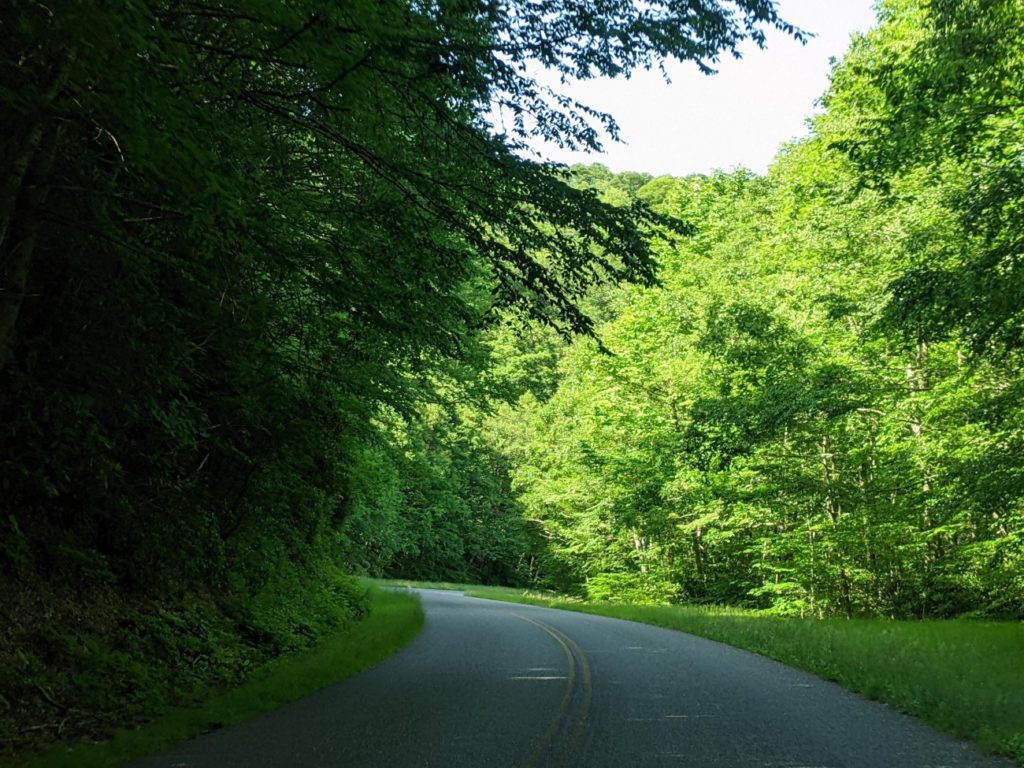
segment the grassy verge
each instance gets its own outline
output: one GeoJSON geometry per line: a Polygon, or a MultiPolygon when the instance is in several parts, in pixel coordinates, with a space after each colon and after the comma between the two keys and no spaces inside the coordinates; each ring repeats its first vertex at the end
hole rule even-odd
{"type": "Polygon", "coordinates": [[[514,602],[526,602],[533,599],[542,600],[568,600],[564,596],[550,590],[527,590],[516,587],[488,586],[451,582],[415,581],[396,579],[371,579],[371,583],[382,586],[418,589],[436,589],[462,591],[472,596],[488,598],[503,599],[514,602]]]}
{"type": "Polygon", "coordinates": [[[584,602],[515,589],[448,584],[470,595],[590,613],[645,623],[695,634],[764,655],[810,672],[913,715],[950,734],[975,742],[982,748],[1011,757],[1024,765],[1024,624],[1018,622],[938,621],[895,621],[880,619],[797,619],[774,617],[736,609],[689,606],[646,606],[584,602]]]}
{"type": "Polygon", "coordinates": [[[284,657],[269,663],[246,684],[215,696],[195,707],[173,709],[154,722],[136,729],[119,731],[111,741],[54,750],[25,764],[26,768],[97,768],[116,765],[203,733],[246,720],[348,677],[374,664],[403,647],[416,635],[422,626],[423,616],[417,600],[409,595],[373,589],[370,594],[370,611],[366,618],[343,631],[327,638],[310,651],[284,657]]]}

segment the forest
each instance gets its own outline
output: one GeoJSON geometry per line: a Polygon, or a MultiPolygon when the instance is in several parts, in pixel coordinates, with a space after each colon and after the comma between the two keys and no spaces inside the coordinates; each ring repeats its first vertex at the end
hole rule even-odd
{"type": "Polygon", "coordinates": [[[740,170],[679,178],[546,163],[530,149],[535,138],[595,151],[618,134],[614,120],[535,80],[533,64],[578,78],[629,74],[677,58],[707,70],[770,27],[803,40],[769,0],[643,3],[503,0],[375,3],[132,1],[101,9],[85,2],[17,0],[0,8],[0,168],[0,720],[6,749],[98,726],[73,715],[89,688],[91,718],[154,695],[178,699],[210,681],[240,680],[259,661],[305,644],[366,611],[353,574],[535,586],[596,600],[739,605],[783,616],[1024,618],[1024,5],[1014,0],[880,0],[877,27],[858,37],[835,67],[808,137],[783,146],[766,176],[740,170]],[[61,728],[25,736],[24,723],[53,721],[61,728]]]}

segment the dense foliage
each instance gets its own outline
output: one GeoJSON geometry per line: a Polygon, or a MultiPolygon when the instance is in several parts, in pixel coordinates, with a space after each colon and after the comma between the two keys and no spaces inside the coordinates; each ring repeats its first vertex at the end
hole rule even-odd
{"type": "Polygon", "coordinates": [[[258,660],[307,644],[365,609],[346,573],[547,585],[605,600],[737,603],[785,615],[1024,616],[1024,97],[1024,11],[1017,0],[882,0],[879,24],[838,63],[810,137],[784,148],[765,178],[741,171],[678,179],[555,166],[532,159],[531,137],[594,149],[616,124],[535,80],[538,65],[575,77],[625,75],[675,56],[711,70],[718,55],[774,26],[796,36],[768,0],[577,2],[126,2],[99,9],[85,2],[17,0],[0,8],[0,170],[0,720],[10,746],[101,729],[126,701],[138,712],[244,675],[258,660]]]}
{"type": "Polygon", "coordinates": [[[662,286],[613,291],[598,332],[610,356],[583,339],[559,358],[557,390],[547,400],[521,400],[508,422],[527,425],[508,453],[520,503],[549,539],[555,584],[601,599],[686,600],[750,605],[785,614],[879,614],[889,616],[1024,615],[1024,381],[1021,377],[1024,114],[1021,110],[1021,4],[894,0],[881,4],[881,25],[856,41],[836,70],[811,137],[783,149],[765,179],[741,172],[683,179],[657,179],[635,191],[636,197],[696,225],[697,235],[660,250],[662,286]]]}
{"type": "MultiPolygon", "coordinates": [[[[653,282],[652,232],[678,226],[641,205],[619,208],[567,183],[562,169],[529,159],[524,142],[536,134],[591,148],[615,122],[541,86],[529,73],[535,64],[579,77],[628,73],[671,56],[709,65],[771,25],[791,32],[769,0],[687,3],[462,2],[190,2],[139,0],[101,6],[69,0],[15,0],[0,7],[0,325],[0,650],[2,723],[27,727],[4,743],[68,733],[97,714],[75,715],[92,658],[131,659],[142,645],[173,648],[144,658],[172,667],[167,689],[184,688],[223,630],[257,650],[236,653],[232,675],[256,657],[296,643],[360,611],[333,575],[338,567],[509,580],[530,572],[530,532],[516,514],[501,458],[475,436],[479,413],[458,405],[487,354],[482,332],[504,316],[529,317],[564,334],[592,330],[580,302],[596,284],[619,281],[653,282]],[[330,620],[319,621],[322,601],[336,604],[330,620]]],[[[101,710],[128,695],[115,690],[101,710]]]]}

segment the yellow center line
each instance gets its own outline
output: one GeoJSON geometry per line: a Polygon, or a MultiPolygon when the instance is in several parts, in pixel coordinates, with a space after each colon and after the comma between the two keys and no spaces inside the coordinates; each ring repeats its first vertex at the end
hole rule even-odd
{"type": "Polygon", "coordinates": [[[561,647],[566,657],[567,671],[567,685],[560,705],[542,737],[533,750],[524,764],[524,768],[532,768],[549,747],[571,703],[575,682],[576,669],[573,655],[568,645],[549,628],[545,625],[519,614],[514,615],[536,626],[552,637],[561,647]]]}
{"type": "Polygon", "coordinates": [[[559,758],[559,765],[564,766],[568,761],[574,749],[579,736],[585,725],[592,699],[592,676],[588,658],[581,647],[569,637],[563,634],[565,641],[575,653],[579,661],[582,672],[582,698],[572,730],[559,758]]]}
{"type": "Polygon", "coordinates": [[[557,765],[564,766],[570,758],[578,738],[585,724],[592,698],[592,676],[588,659],[580,646],[562,632],[544,623],[519,614],[514,614],[519,618],[536,626],[555,640],[566,655],[568,674],[566,690],[559,708],[542,737],[524,764],[524,768],[532,768],[550,747],[564,720],[572,701],[575,687],[577,658],[581,669],[582,691],[579,707],[567,737],[558,755],[557,765]]]}

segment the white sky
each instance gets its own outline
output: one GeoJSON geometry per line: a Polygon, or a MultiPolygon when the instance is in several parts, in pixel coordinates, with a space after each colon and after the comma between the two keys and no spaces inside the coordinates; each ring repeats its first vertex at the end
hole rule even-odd
{"type": "Polygon", "coordinates": [[[766,50],[747,45],[742,59],[722,58],[715,76],[703,76],[693,64],[674,64],[668,68],[671,84],[666,84],[659,72],[639,72],[630,80],[594,80],[561,87],[584,104],[611,113],[619,124],[624,144],[605,140],[605,153],[600,155],[569,152],[538,141],[534,146],[547,158],[567,163],[601,162],[616,172],[630,170],[679,176],[741,166],[763,174],[781,143],[807,133],[805,121],[828,86],[831,57],[841,58],[854,31],[867,31],[876,21],[871,0],[780,0],[778,4],[781,17],[816,36],[804,46],[778,32],[769,31],[766,50]]]}

